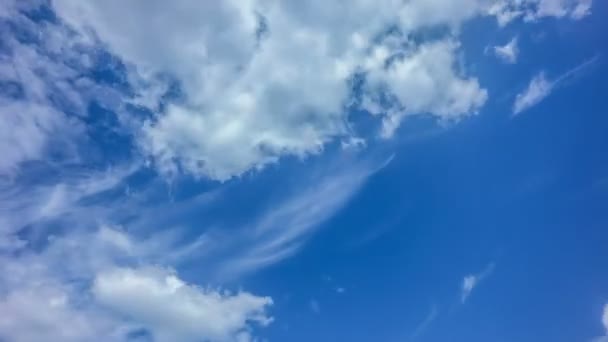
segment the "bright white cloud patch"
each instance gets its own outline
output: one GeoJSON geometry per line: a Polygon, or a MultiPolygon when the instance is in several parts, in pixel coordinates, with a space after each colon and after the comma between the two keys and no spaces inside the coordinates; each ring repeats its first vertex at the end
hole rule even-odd
{"type": "Polygon", "coordinates": [[[517,62],[518,54],[519,54],[518,41],[517,36],[503,46],[494,46],[493,49],[495,55],[505,63],[513,64],[517,62]]]}
{"type": "Polygon", "coordinates": [[[545,18],[560,18],[567,17],[576,20],[580,20],[591,13],[592,0],[499,0],[493,2],[489,9],[489,13],[496,17],[499,25],[503,26],[515,19],[522,18],[526,21],[536,21],[545,18]]]}
{"type": "Polygon", "coordinates": [[[541,72],[532,78],[527,88],[524,92],[517,94],[513,107],[513,114],[516,115],[526,110],[542,101],[546,97],[550,94],[553,88],[554,84],[546,79],[545,74],[541,72]]]}
{"type": "Polygon", "coordinates": [[[601,320],[603,327],[605,331],[604,335],[593,339],[593,342],[608,342],[608,304],[605,304],[604,306],[602,315],[601,320]]]}
{"type": "Polygon", "coordinates": [[[348,4],[319,1],[295,2],[234,1],[208,2],[182,0],[169,3],[162,1],[121,1],[83,2],[56,0],[52,3],[60,16],[75,27],[92,29],[112,50],[138,70],[134,77],[155,83],[155,75],[168,74],[179,82],[184,95],[145,127],[141,142],[144,150],[152,156],[161,170],[169,175],[181,171],[220,180],[225,180],[276,161],[283,155],[303,156],[321,151],[325,144],[337,137],[352,137],[348,113],[344,107],[351,99],[350,79],[357,73],[370,73],[373,91],[380,91],[380,85],[399,99],[399,105],[382,109],[386,115],[384,134],[389,135],[397,126],[404,114],[429,114],[441,119],[457,118],[476,113],[488,96],[473,77],[465,77],[454,62],[458,44],[449,40],[418,44],[411,40],[410,35],[420,30],[440,26],[456,27],[469,18],[487,13],[485,1],[478,0],[446,1],[360,1],[348,4]],[[403,32],[391,42],[377,41],[392,24],[403,32]]]}
{"type": "Polygon", "coordinates": [[[602,318],[602,322],[604,327],[608,334],[608,305],[607,303],[604,307],[602,318]]]}
{"type": "Polygon", "coordinates": [[[112,335],[112,327],[115,322],[110,320],[104,315],[89,309],[78,307],[77,303],[71,302],[70,292],[56,284],[43,284],[16,290],[0,298],[0,339],[8,341],[32,342],[39,341],[51,341],[71,342],[92,341],[100,339],[107,341],[119,341],[116,337],[112,335]]]}
{"type": "Polygon", "coordinates": [[[269,297],[258,297],[245,292],[233,294],[219,292],[215,290],[200,288],[183,282],[172,271],[156,268],[133,269],[129,268],[119,268],[101,272],[95,279],[92,291],[97,301],[104,306],[128,317],[151,332],[157,341],[251,341],[249,323],[265,325],[272,321],[266,314],[266,307],[273,302],[269,297]]]}
{"type": "Polygon", "coordinates": [[[145,260],[151,260],[149,251],[141,248],[145,244],[116,229],[103,227],[93,234],[78,234],[50,239],[48,247],[40,252],[24,251],[17,257],[0,256],[0,272],[11,275],[0,280],[0,338],[12,341],[38,341],[42,340],[65,341],[129,341],[129,332],[145,329],[156,341],[188,341],[235,342],[253,341],[252,327],[268,325],[272,320],[266,312],[272,302],[271,298],[257,296],[243,291],[232,293],[219,289],[202,288],[182,281],[173,270],[156,266],[146,266],[130,267],[123,264],[145,264],[145,260]]]}
{"type": "Polygon", "coordinates": [[[387,53],[389,42],[376,48],[373,57],[367,62],[369,69],[367,91],[363,107],[375,114],[383,115],[383,134],[386,138],[391,136],[404,116],[425,113],[433,114],[445,120],[455,120],[474,113],[484,104],[487,98],[487,92],[481,88],[476,78],[463,78],[458,76],[454,68],[456,44],[451,41],[440,41],[431,43],[423,44],[414,49],[404,49],[402,52],[406,57],[397,58],[385,67],[386,59],[377,57],[387,53]],[[398,104],[391,104],[387,107],[382,105],[376,97],[386,89],[397,99],[398,104]]]}

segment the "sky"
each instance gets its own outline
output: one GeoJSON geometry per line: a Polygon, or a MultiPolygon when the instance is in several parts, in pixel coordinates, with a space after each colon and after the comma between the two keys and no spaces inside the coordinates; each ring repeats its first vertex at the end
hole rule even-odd
{"type": "Polygon", "coordinates": [[[307,341],[396,342],[608,342],[608,333],[608,48],[608,2],[597,0],[417,0],[297,1],[293,0],[148,1],[3,0],[0,9],[0,342],[24,341],[291,342],[307,341]]]}

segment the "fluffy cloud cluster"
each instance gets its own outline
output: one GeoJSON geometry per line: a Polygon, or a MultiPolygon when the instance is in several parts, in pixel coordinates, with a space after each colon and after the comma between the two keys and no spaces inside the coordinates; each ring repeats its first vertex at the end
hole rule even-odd
{"type": "MultiPolygon", "coordinates": [[[[82,138],[85,127],[70,115],[86,115],[88,103],[93,99],[115,110],[121,101],[142,105],[156,112],[156,117],[135,133],[143,150],[166,175],[182,171],[214,179],[225,180],[276,161],[284,155],[303,156],[321,151],[328,142],[338,139],[361,141],[350,117],[348,108],[357,105],[382,119],[382,136],[389,137],[407,115],[430,115],[442,120],[454,120],[476,113],[486,101],[488,94],[474,77],[467,76],[455,62],[458,52],[458,26],[476,16],[492,15],[504,24],[519,17],[529,21],[547,17],[582,18],[590,12],[591,0],[472,0],[358,1],[348,4],[340,3],[256,0],[213,3],[185,0],[168,3],[161,1],[122,1],[84,2],[53,0],[51,6],[58,16],[59,26],[51,20],[36,21],[18,12],[19,7],[45,6],[45,2],[3,3],[0,15],[28,34],[16,35],[27,39],[16,39],[4,29],[3,38],[9,51],[3,51],[0,74],[7,87],[0,100],[3,124],[1,134],[4,158],[0,162],[0,174],[14,173],[19,165],[50,153],[77,154],[73,135],[82,138]],[[98,52],[106,48],[128,65],[127,81],[133,90],[126,97],[111,87],[100,86],[89,76],[98,52]],[[417,40],[417,34],[439,28],[445,35],[429,40],[417,40]],[[353,87],[356,78],[364,79],[364,88],[353,87]]],[[[497,54],[510,61],[516,59],[514,44],[496,48],[497,54]]]]}
{"type": "Polygon", "coordinates": [[[54,8],[65,21],[85,32],[90,29],[117,55],[132,66],[138,77],[153,82],[158,75],[168,75],[180,85],[180,97],[166,106],[166,110],[146,126],[141,143],[162,171],[172,174],[181,170],[222,181],[275,161],[283,155],[303,156],[320,151],[326,143],[336,138],[354,136],[346,107],[353,102],[352,80],[355,75],[368,76],[366,109],[380,108],[385,125],[384,135],[390,135],[405,114],[427,114],[442,119],[453,119],[476,113],[488,97],[475,78],[465,76],[454,62],[458,44],[447,36],[437,41],[417,43],[411,37],[413,33],[437,27],[457,28],[464,20],[487,13],[488,3],[482,0],[444,1],[358,1],[350,3],[318,1],[225,1],[212,3],[184,0],[168,3],[161,1],[122,1],[82,2],[54,0],[54,8]],[[395,103],[388,104],[383,100],[385,93],[394,95],[395,103]]]}
{"type": "Polygon", "coordinates": [[[134,334],[141,333],[153,337],[155,341],[195,341],[240,342],[252,340],[252,324],[266,325],[272,322],[266,311],[272,300],[268,297],[259,297],[246,292],[232,293],[218,289],[207,289],[183,282],[172,269],[155,266],[137,266],[147,256],[135,247],[137,242],[123,232],[105,227],[92,234],[80,234],[52,239],[43,252],[25,251],[18,257],[0,257],[0,271],[11,276],[0,281],[0,339],[23,342],[44,340],[63,341],[131,341],[134,334]]]}
{"type": "Polygon", "coordinates": [[[258,297],[245,292],[235,294],[223,293],[214,290],[204,289],[185,283],[173,273],[164,269],[154,268],[133,269],[129,268],[119,268],[105,271],[96,276],[93,287],[93,293],[96,299],[101,305],[133,319],[153,333],[156,341],[198,341],[202,340],[215,341],[250,341],[251,337],[247,328],[249,322],[256,322],[266,326],[271,320],[265,313],[265,307],[273,302],[269,297],[258,297]]]}
{"type": "Polygon", "coordinates": [[[496,17],[499,24],[503,26],[518,18],[522,18],[526,21],[535,21],[546,17],[559,18],[567,17],[574,20],[578,20],[583,18],[591,13],[592,0],[498,0],[493,2],[488,12],[496,17]]]}
{"type": "MultiPolygon", "coordinates": [[[[137,75],[153,83],[157,75],[168,75],[181,86],[180,100],[168,105],[165,111],[146,126],[141,143],[163,172],[171,174],[181,171],[220,180],[225,180],[276,161],[283,155],[303,156],[322,150],[325,144],[337,138],[356,139],[346,108],[353,100],[352,78],[362,76],[366,80],[364,109],[383,118],[382,136],[390,137],[405,115],[431,115],[441,120],[452,120],[476,113],[486,101],[487,93],[474,78],[465,75],[454,62],[459,45],[453,38],[464,21],[480,15],[494,15],[502,25],[521,16],[528,21],[550,16],[580,18],[589,14],[591,0],[441,0],[328,2],[324,1],[224,1],[217,3],[183,0],[168,3],[161,1],[121,1],[85,2],[54,0],[54,7],[64,20],[83,31],[90,29],[116,54],[132,65],[137,75]],[[451,33],[435,41],[414,42],[413,35],[434,28],[448,28],[451,33]]],[[[513,61],[516,52],[505,50],[513,61]]],[[[162,84],[151,89],[163,89],[162,84]]]]}

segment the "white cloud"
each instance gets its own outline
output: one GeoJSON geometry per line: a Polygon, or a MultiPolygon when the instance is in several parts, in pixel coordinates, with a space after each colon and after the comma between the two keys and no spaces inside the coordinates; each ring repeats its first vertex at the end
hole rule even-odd
{"type": "Polygon", "coordinates": [[[85,125],[81,120],[87,116],[87,106],[92,100],[104,107],[116,110],[120,102],[118,92],[110,87],[98,84],[89,78],[96,51],[94,47],[62,25],[37,22],[20,12],[25,9],[33,10],[42,5],[39,1],[25,2],[16,2],[8,1],[0,12],[0,19],[5,29],[2,34],[3,50],[0,54],[0,79],[3,83],[3,88],[0,94],[0,156],[0,177],[14,177],[23,163],[30,161],[47,161],[51,158],[53,163],[76,163],[82,156],[81,146],[87,141],[85,125]]]}
{"type": "MultiPolygon", "coordinates": [[[[457,44],[445,42],[418,46],[388,45],[377,46],[376,38],[394,24],[403,30],[404,38],[423,28],[445,25],[456,28],[465,20],[486,13],[484,0],[446,1],[358,1],[348,5],[318,1],[297,2],[229,1],[214,3],[182,0],[170,3],[159,1],[121,1],[83,2],[55,0],[53,4],[59,15],[77,28],[90,27],[118,55],[133,66],[138,76],[153,82],[155,74],[169,74],[180,83],[184,95],[145,127],[141,142],[144,150],[154,157],[157,166],[168,175],[183,171],[220,180],[225,180],[276,161],[283,155],[304,156],[321,151],[326,143],[338,137],[351,136],[348,114],[343,107],[349,100],[349,80],[356,71],[366,71],[369,58],[380,58],[372,71],[377,83],[382,82],[399,98],[410,114],[430,114],[442,118],[462,117],[477,111],[487,96],[474,79],[461,78],[453,57],[457,44]],[[413,77],[423,82],[421,99],[409,95],[413,77]],[[382,70],[381,63],[405,53],[390,69],[382,70]],[[380,56],[370,56],[376,47],[387,50],[380,56]]],[[[385,119],[386,131],[394,130],[402,115],[394,110],[385,119]]]]}
{"type": "Polygon", "coordinates": [[[604,307],[602,318],[602,321],[604,328],[607,332],[608,335],[608,305],[607,303],[604,307]]]}
{"type": "Polygon", "coordinates": [[[587,60],[562,74],[553,80],[548,80],[543,72],[539,73],[532,78],[526,90],[516,95],[515,101],[513,105],[513,115],[516,115],[526,110],[539,103],[548,96],[559,86],[576,77],[595,64],[599,60],[599,56],[595,56],[587,60]]]}
{"type": "Polygon", "coordinates": [[[150,259],[149,252],[138,247],[141,242],[121,231],[107,227],[103,227],[95,233],[73,233],[68,236],[50,238],[47,245],[39,253],[30,249],[22,251],[18,256],[0,256],[0,272],[11,275],[0,280],[0,338],[15,341],[37,341],[41,340],[66,341],[127,341],[128,333],[140,329],[148,330],[157,341],[194,341],[207,340],[212,342],[253,341],[252,324],[263,326],[270,323],[271,319],[265,311],[273,303],[269,297],[260,297],[246,292],[230,293],[220,289],[201,288],[180,280],[174,271],[158,266],[145,266],[150,259]]]}
{"type": "MultiPolygon", "coordinates": [[[[7,178],[0,178],[0,240],[18,242],[20,232],[27,228],[34,237],[49,233],[49,227],[54,223],[60,223],[75,229],[93,229],[102,221],[116,213],[113,203],[86,203],[86,199],[102,195],[108,191],[119,188],[124,178],[132,174],[136,168],[135,165],[120,166],[106,171],[92,171],[84,172],[80,170],[65,171],[61,177],[55,178],[51,176],[45,178],[23,182],[7,178]]],[[[8,251],[27,247],[22,239],[20,243],[4,244],[0,243],[0,251],[8,251]]],[[[27,175],[23,171],[20,175],[27,175]]]]}
{"type": "Polygon", "coordinates": [[[48,340],[66,342],[75,342],[99,340],[110,341],[116,341],[120,340],[115,335],[116,322],[103,314],[87,307],[83,308],[79,303],[74,303],[71,290],[57,284],[48,284],[44,278],[45,283],[37,284],[29,284],[29,287],[16,289],[0,297],[0,339],[9,341],[32,342],[48,340]]]}
{"type": "Polygon", "coordinates": [[[545,18],[561,18],[568,17],[575,20],[579,20],[585,17],[591,13],[592,0],[497,0],[489,8],[488,13],[495,16],[500,26],[504,26],[516,18],[522,18],[526,21],[536,21],[545,18]]]}
{"type": "MultiPolygon", "coordinates": [[[[476,113],[485,102],[487,98],[487,91],[481,88],[475,78],[461,78],[454,69],[455,59],[455,51],[459,45],[454,42],[447,40],[423,44],[412,50],[408,49],[404,50],[405,57],[395,59],[388,67],[383,67],[387,59],[381,58],[379,62],[375,58],[368,62],[369,69],[367,94],[372,94],[364,103],[364,107],[370,111],[384,116],[383,127],[383,136],[390,138],[404,116],[419,114],[427,114],[434,115],[443,120],[455,120],[476,113]],[[378,102],[376,94],[387,88],[392,95],[396,98],[398,103],[385,108],[378,102]]],[[[388,51],[385,45],[377,48],[375,55],[382,55],[388,51]]]]}
{"type": "Polygon", "coordinates": [[[603,310],[601,321],[605,332],[603,336],[597,337],[593,339],[593,342],[608,342],[608,304],[605,304],[603,310]]]}
{"type": "Polygon", "coordinates": [[[493,49],[495,55],[505,63],[513,64],[517,62],[518,54],[519,54],[518,41],[517,37],[512,38],[506,45],[502,46],[494,46],[493,49]]]}
{"type": "Polygon", "coordinates": [[[462,303],[465,303],[471,294],[474,289],[478,286],[480,282],[490,275],[494,269],[494,265],[495,264],[491,263],[482,271],[480,273],[467,275],[463,278],[461,290],[461,294],[460,298],[462,303]]]}
{"type": "Polygon", "coordinates": [[[464,303],[472,291],[473,289],[477,284],[478,280],[479,280],[477,276],[473,275],[469,275],[464,277],[462,287],[461,301],[464,303]]]}
{"type": "Polygon", "coordinates": [[[588,14],[589,14],[592,0],[536,0],[537,5],[537,9],[535,13],[530,15],[533,19],[545,17],[560,17],[569,16],[575,19],[580,19],[588,14]]]}
{"type": "Polygon", "coordinates": [[[343,208],[365,183],[369,177],[390,163],[392,156],[379,165],[375,162],[369,161],[350,162],[346,159],[337,160],[333,166],[312,172],[317,176],[299,179],[301,186],[282,199],[278,204],[262,214],[253,224],[242,228],[244,232],[238,240],[231,235],[226,239],[214,241],[214,245],[221,245],[228,244],[230,249],[237,252],[221,262],[220,276],[229,278],[276,263],[294,254],[314,231],[322,224],[343,208]]]}
{"type": "Polygon", "coordinates": [[[573,9],[570,14],[573,19],[580,19],[586,16],[591,14],[592,0],[580,0],[573,9]]]}
{"type": "Polygon", "coordinates": [[[157,341],[250,341],[250,323],[268,325],[272,319],[266,315],[266,307],[273,303],[269,297],[258,297],[246,292],[233,294],[202,288],[182,282],[172,271],[158,268],[116,268],[99,273],[94,281],[92,292],[98,302],[104,306],[135,321],[151,332],[157,341]]]}
{"type": "Polygon", "coordinates": [[[545,75],[541,72],[532,78],[527,88],[524,92],[517,94],[513,107],[513,114],[516,115],[529,108],[537,104],[550,94],[553,89],[554,84],[546,79],[545,75]]]}

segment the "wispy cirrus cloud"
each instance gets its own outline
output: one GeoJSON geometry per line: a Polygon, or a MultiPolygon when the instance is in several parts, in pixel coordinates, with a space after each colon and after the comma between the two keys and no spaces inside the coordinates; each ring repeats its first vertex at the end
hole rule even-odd
{"type": "Polygon", "coordinates": [[[318,176],[302,180],[301,186],[297,190],[281,200],[276,206],[264,213],[257,219],[252,227],[247,226],[242,228],[244,232],[238,239],[233,239],[228,244],[237,244],[230,249],[237,251],[220,263],[221,267],[220,273],[225,277],[233,277],[238,274],[245,273],[276,263],[292,255],[300,249],[305,241],[326,221],[332,217],[354,197],[369,178],[389,164],[393,158],[392,156],[381,162],[367,161],[349,161],[343,160],[344,164],[323,169],[318,176]]]}
{"type": "Polygon", "coordinates": [[[412,341],[417,339],[426,332],[436,319],[439,315],[439,309],[436,304],[432,304],[430,309],[428,313],[422,322],[417,326],[412,334],[411,333],[410,339],[412,341]]]}
{"type": "Polygon", "coordinates": [[[553,80],[547,78],[544,72],[540,72],[532,78],[527,87],[523,92],[517,94],[512,109],[513,115],[517,115],[526,110],[538,104],[551,94],[554,90],[580,74],[599,61],[600,56],[598,55],[585,61],[579,65],[562,74],[553,80]]]}

